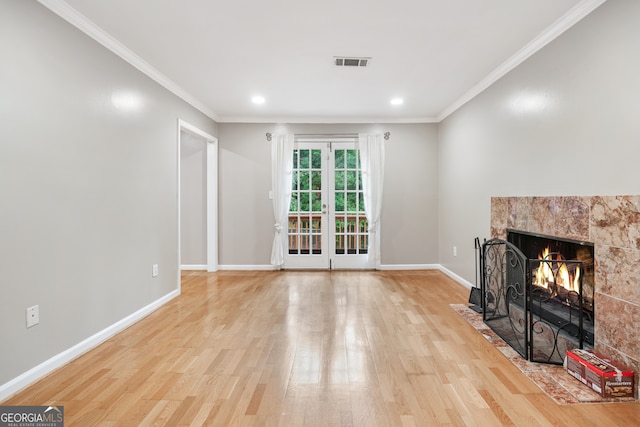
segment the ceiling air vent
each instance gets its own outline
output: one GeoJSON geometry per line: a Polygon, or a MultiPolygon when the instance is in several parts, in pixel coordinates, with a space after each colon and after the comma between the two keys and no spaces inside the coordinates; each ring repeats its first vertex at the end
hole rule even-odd
{"type": "Polygon", "coordinates": [[[339,67],[366,67],[371,59],[370,57],[334,57],[335,65],[339,67]]]}

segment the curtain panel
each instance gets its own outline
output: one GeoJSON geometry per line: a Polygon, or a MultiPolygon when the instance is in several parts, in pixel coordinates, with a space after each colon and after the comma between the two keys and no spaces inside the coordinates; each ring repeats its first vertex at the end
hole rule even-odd
{"type": "Polygon", "coordinates": [[[361,161],[362,181],[365,213],[369,227],[368,254],[368,265],[379,270],[380,264],[380,218],[382,202],[385,154],[383,136],[381,135],[359,134],[358,142],[360,151],[361,161]]]}
{"type": "Polygon", "coordinates": [[[274,228],[274,238],[272,246],[271,260],[271,264],[280,267],[284,264],[284,238],[282,233],[287,233],[288,219],[288,213],[291,199],[292,189],[294,138],[294,134],[287,134],[285,135],[273,135],[271,151],[272,187],[273,212],[275,221],[274,228]]]}

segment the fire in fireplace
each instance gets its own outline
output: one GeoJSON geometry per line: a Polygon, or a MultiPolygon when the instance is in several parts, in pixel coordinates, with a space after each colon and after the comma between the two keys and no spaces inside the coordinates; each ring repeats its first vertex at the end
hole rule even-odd
{"type": "Polygon", "coordinates": [[[553,252],[547,247],[542,253],[538,255],[538,259],[548,261],[540,264],[538,268],[533,274],[533,285],[544,289],[551,293],[551,297],[556,297],[567,298],[571,293],[579,291],[579,281],[581,273],[580,266],[576,266],[571,272],[565,262],[566,260],[562,254],[553,252]],[[554,264],[557,265],[557,272],[553,268],[554,264]]]}
{"type": "Polygon", "coordinates": [[[541,263],[534,277],[533,284],[549,291],[551,298],[556,298],[568,302],[575,297],[575,293],[578,289],[577,284],[582,276],[582,307],[591,323],[595,313],[594,306],[595,281],[594,268],[594,243],[572,240],[515,230],[507,229],[507,241],[515,245],[527,258],[554,261],[541,263]],[[578,268],[574,271],[569,271],[567,263],[563,263],[564,260],[572,260],[581,261],[582,269],[578,268]],[[552,271],[552,266],[557,266],[560,271],[552,271]]]}

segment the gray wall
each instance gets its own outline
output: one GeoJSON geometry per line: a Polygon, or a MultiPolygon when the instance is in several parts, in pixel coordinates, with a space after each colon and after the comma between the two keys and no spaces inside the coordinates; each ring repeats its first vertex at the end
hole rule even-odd
{"type": "Polygon", "coordinates": [[[489,237],[490,196],[590,195],[640,194],[640,126],[637,103],[640,92],[640,56],[638,52],[640,37],[640,2],[633,0],[609,0],[576,25],[441,123],[439,127],[440,165],[440,263],[470,281],[474,280],[473,237],[489,237]],[[458,246],[458,257],[452,257],[452,246],[458,246]]]}
{"type": "Polygon", "coordinates": [[[181,118],[213,135],[217,133],[216,124],[36,2],[30,1],[0,0],[0,173],[0,381],[0,385],[176,289],[178,284],[177,221],[177,120],[181,118]],[[141,100],[141,108],[135,111],[116,108],[111,97],[117,91],[134,91],[141,100]],[[28,330],[25,325],[25,307],[40,305],[40,324],[28,330]],[[151,265],[159,263],[160,277],[151,278],[151,265]]]}
{"type": "Polygon", "coordinates": [[[207,193],[207,142],[204,138],[195,136],[188,132],[181,131],[180,159],[181,165],[180,172],[181,178],[180,183],[181,227],[180,231],[181,241],[180,249],[181,253],[180,265],[207,265],[207,205],[206,201],[207,193]]]}
{"type": "Polygon", "coordinates": [[[219,230],[220,266],[243,265],[265,266],[269,264],[274,222],[272,206],[267,194],[271,187],[270,156],[270,145],[266,140],[265,133],[352,133],[365,132],[374,133],[391,132],[391,139],[385,143],[386,157],[383,208],[381,220],[381,264],[430,264],[438,262],[438,163],[437,126],[433,124],[295,124],[288,125],[219,123],[219,177],[219,230]]]}

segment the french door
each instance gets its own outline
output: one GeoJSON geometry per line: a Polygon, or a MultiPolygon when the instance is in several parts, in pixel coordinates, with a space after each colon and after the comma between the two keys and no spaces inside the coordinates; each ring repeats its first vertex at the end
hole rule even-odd
{"type": "Polygon", "coordinates": [[[355,142],[298,142],[294,148],[292,196],[288,215],[288,231],[286,235],[284,268],[292,269],[356,269],[367,268],[368,227],[364,209],[359,151],[355,142]]]}

